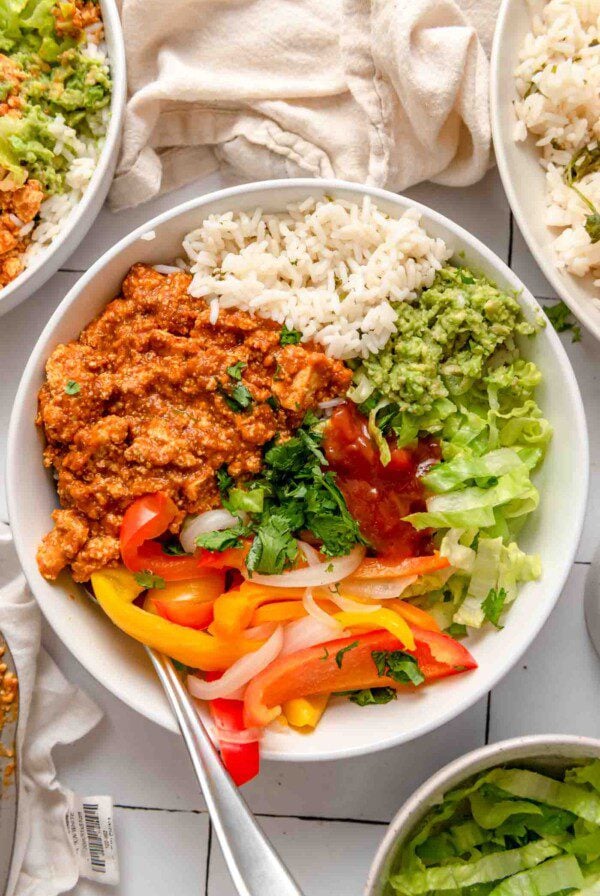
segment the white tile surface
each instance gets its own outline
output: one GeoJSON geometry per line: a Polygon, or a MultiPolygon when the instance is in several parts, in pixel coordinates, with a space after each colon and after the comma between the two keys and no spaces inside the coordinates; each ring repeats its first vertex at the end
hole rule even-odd
{"type": "MultiPolygon", "coordinates": [[[[562,336],[580,384],[587,412],[592,450],[592,487],[584,536],[567,587],[553,615],[525,658],[494,690],[489,705],[486,699],[450,724],[411,744],[368,757],[338,763],[310,764],[266,764],[261,777],[246,788],[246,796],[254,810],[262,814],[261,822],[309,896],[336,894],[359,896],[375,848],[385,829],[378,823],[388,820],[411,791],[448,760],[486,742],[525,733],[560,731],[600,736],[600,663],[585,634],[581,601],[587,566],[599,537],[600,499],[600,403],[598,396],[600,348],[585,332],[581,343],[572,344],[568,333],[562,336]]],[[[122,874],[117,896],[197,896],[229,896],[233,893],[218,848],[213,840],[207,880],[208,821],[186,755],[179,739],[133,713],[93,680],[65,650],[51,631],[45,630],[44,642],[67,676],[87,691],[104,710],[104,718],[95,731],[74,747],[56,750],[60,778],[79,792],[112,793],[118,806],[116,817],[122,874]]],[[[7,421],[21,371],[29,351],[51,313],[81,271],[86,269],[108,246],[153,215],[199,193],[220,187],[222,180],[217,177],[116,216],[105,209],[77,252],[39,294],[0,320],[0,356],[4,362],[0,394],[0,461],[3,465],[7,421]]],[[[451,217],[476,234],[507,261],[536,295],[551,298],[553,293],[535,265],[517,229],[513,228],[511,247],[508,205],[495,170],[479,184],[462,191],[426,184],[408,191],[412,197],[451,217]]],[[[76,896],[102,896],[107,890],[83,881],[75,890],[76,896]]],[[[4,515],[3,488],[0,492],[0,517],[4,515]]]]}
{"type": "Polygon", "coordinates": [[[106,896],[116,892],[121,896],[197,896],[205,893],[209,836],[209,825],[208,816],[189,813],[173,813],[149,810],[134,810],[115,808],[115,827],[118,844],[120,867],[120,884],[115,888],[83,879],[71,892],[77,896],[106,896]]]}
{"type": "MultiPolygon", "coordinates": [[[[363,891],[365,874],[385,830],[384,826],[285,818],[259,818],[260,823],[306,896],[359,896],[363,891]]],[[[236,896],[225,866],[220,850],[213,836],[208,882],[207,896],[236,896]]]]}

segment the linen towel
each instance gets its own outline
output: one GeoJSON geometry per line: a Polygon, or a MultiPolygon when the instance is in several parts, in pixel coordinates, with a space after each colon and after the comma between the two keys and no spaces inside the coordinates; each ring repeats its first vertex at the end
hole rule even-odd
{"type": "Polygon", "coordinates": [[[0,523],[0,627],[13,655],[19,679],[19,719],[17,746],[20,772],[19,783],[19,807],[13,865],[6,896],[55,896],[72,888],[79,878],[79,863],[68,836],[65,821],[71,793],[57,781],[52,751],[56,745],[74,742],[90,731],[102,717],[100,711],[84,693],[68,683],[46,652],[40,649],[41,623],[40,611],[21,574],[6,524],[0,523]]]}
{"type": "Polygon", "coordinates": [[[399,191],[425,179],[458,187],[473,183],[483,176],[490,163],[487,56],[499,0],[179,0],[122,0],[122,18],[128,66],[129,93],[121,155],[110,197],[113,209],[135,205],[225,166],[243,180],[288,177],[335,177],[399,191]]]}

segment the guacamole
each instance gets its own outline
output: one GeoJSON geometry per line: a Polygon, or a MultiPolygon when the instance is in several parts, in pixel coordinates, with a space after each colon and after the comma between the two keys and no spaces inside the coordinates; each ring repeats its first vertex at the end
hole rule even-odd
{"type": "Polygon", "coordinates": [[[514,335],[532,335],[536,328],[524,319],[519,303],[514,296],[500,290],[483,276],[477,276],[465,268],[448,266],[439,271],[432,286],[424,290],[415,303],[404,302],[395,306],[397,317],[397,330],[382,351],[366,359],[357,371],[356,378],[367,377],[378,397],[395,403],[400,411],[420,415],[431,412],[437,400],[461,395],[483,376],[490,358],[502,347],[510,354],[514,348],[514,335]]]}

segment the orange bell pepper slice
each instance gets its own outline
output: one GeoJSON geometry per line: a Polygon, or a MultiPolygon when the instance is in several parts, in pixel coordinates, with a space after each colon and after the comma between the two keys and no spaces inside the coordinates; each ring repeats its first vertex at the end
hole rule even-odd
{"type": "Polygon", "coordinates": [[[449,560],[438,553],[426,556],[409,558],[395,563],[388,562],[383,558],[365,558],[355,572],[345,580],[344,584],[350,586],[351,582],[368,579],[392,578],[425,575],[445,568],[450,565],[449,560]]]}
{"type": "MultiPolygon", "coordinates": [[[[258,727],[267,725],[281,714],[283,704],[297,698],[334,692],[386,686],[398,689],[413,686],[400,684],[388,676],[379,677],[372,655],[373,651],[392,651],[407,648],[389,631],[375,631],[342,639],[306,649],[278,658],[252,680],[246,690],[244,700],[244,722],[247,727],[258,727]],[[336,662],[339,652],[352,645],[352,649],[346,650],[340,663],[336,662]]],[[[421,671],[427,681],[457,674],[477,667],[475,660],[463,645],[446,635],[412,627],[416,648],[412,652],[416,657],[421,671]]]]}
{"type": "Polygon", "coordinates": [[[394,599],[385,601],[386,607],[395,611],[407,622],[411,625],[416,625],[425,630],[436,632],[441,632],[439,625],[431,615],[422,609],[401,599],[394,599]]]}

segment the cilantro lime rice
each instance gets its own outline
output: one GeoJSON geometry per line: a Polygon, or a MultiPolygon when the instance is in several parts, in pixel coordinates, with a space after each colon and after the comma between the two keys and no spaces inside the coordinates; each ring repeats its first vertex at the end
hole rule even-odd
{"type": "Polygon", "coordinates": [[[443,800],[428,813],[403,845],[389,879],[389,893],[398,896],[540,896],[594,895],[600,892],[600,760],[595,760],[569,768],[560,775],[553,776],[521,768],[495,768],[478,776],[470,782],[445,794],[443,800]]]}
{"type": "Polygon", "coordinates": [[[103,36],[103,27],[99,3],[92,0],[57,2],[53,0],[0,0],[0,288],[9,283],[54,239],[68,215],[80,200],[93,174],[104,138],[111,95],[111,83],[103,36]]]}

